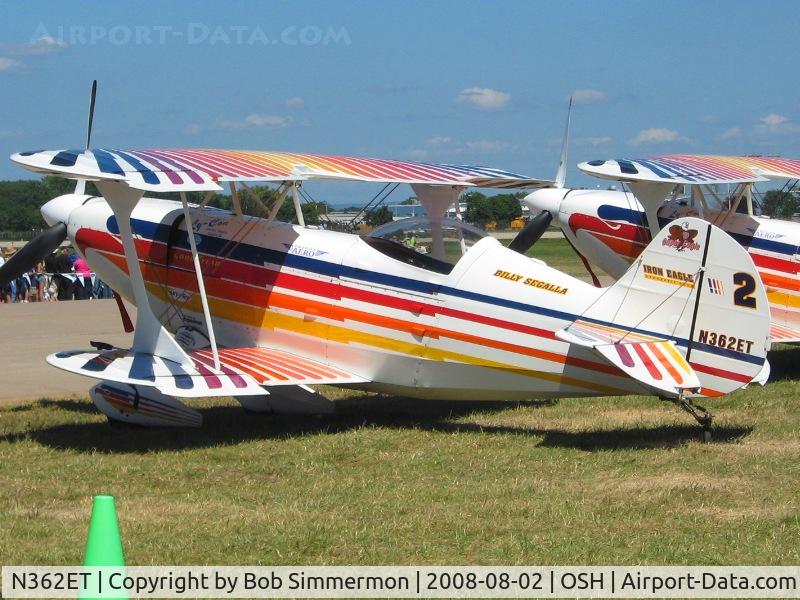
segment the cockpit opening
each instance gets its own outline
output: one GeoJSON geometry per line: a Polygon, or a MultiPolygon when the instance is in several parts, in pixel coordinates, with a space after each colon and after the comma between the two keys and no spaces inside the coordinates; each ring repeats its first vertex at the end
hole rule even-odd
{"type": "Polygon", "coordinates": [[[392,258],[420,268],[448,275],[453,267],[476,242],[488,236],[487,233],[469,224],[453,219],[432,220],[426,217],[413,217],[392,222],[375,229],[369,234],[362,237],[370,246],[392,258]]]}

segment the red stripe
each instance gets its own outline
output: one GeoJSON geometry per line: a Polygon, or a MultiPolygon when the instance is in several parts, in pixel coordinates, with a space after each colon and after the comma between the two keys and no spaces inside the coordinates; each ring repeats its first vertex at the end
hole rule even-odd
{"type": "Polygon", "coordinates": [[[752,377],[738,373],[694,362],[690,363],[690,364],[694,370],[719,377],[724,379],[728,379],[744,383],[748,383],[752,381],[752,377]]]}
{"type": "Polygon", "coordinates": [[[749,251],[754,263],[757,267],[766,268],[792,274],[797,275],[800,264],[789,260],[781,259],[749,251]]]}
{"type": "Polygon", "coordinates": [[[660,372],[653,363],[649,356],[644,349],[641,344],[632,344],[634,349],[644,364],[653,379],[657,380],[661,380],[662,376],[660,372]]]}
{"type": "Polygon", "coordinates": [[[620,344],[613,344],[624,365],[630,368],[634,367],[635,364],[627,349],[624,345],[620,344]]]}
{"type": "Polygon", "coordinates": [[[251,361],[256,365],[260,364],[277,368],[283,368],[287,374],[291,374],[295,373],[294,377],[317,379],[337,377],[334,373],[319,368],[315,365],[294,361],[282,360],[281,357],[270,354],[258,352],[248,352],[248,348],[243,348],[237,353],[246,359],[251,361]]]}

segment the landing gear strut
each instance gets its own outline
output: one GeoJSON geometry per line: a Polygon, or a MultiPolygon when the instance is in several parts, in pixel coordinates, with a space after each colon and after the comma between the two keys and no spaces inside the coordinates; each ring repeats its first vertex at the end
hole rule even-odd
{"type": "Polygon", "coordinates": [[[708,411],[703,407],[692,403],[691,400],[683,396],[676,398],[661,398],[675,403],[683,410],[693,416],[703,428],[702,437],[703,442],[707,443],[711,441],[711,430],[713,419],[713,414],[708,411]]]}

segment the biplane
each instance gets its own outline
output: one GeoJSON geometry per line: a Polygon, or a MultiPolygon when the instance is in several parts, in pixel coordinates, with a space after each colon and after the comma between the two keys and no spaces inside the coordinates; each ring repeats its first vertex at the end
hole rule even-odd
{"type": "MultiPolygon", "coordinates": [[[[658,231],[674,220],[689,216],[702,218],[723,229],[749,252],[766,287],[772,316],[771,337],[775,342],[800,343],[800,224],[756,215],[753,206],[753,186],[758,182],[800,179],[800,161],[775,157],[741,156],[668,155],[642,159],[599,160],[580,163],[577,168],[593,176],[626,184],[630,191],[565,188],[565,172],[569,125],[569,115],[555,187],[533,191],[524,201],[532,211],[542,211],[536,216],[543,223],[552,221],[559,226],[598,286],[599,281],[591,266],[596,265],[614,279],[621,277],[658,231]],[[715,189],[721,185],[731,186],[731,193],[722,194],[715,189]],[[688,186],[691,193],[685,197],[674,192],[688,186]]],[[[672,224],[674,235],[679,235],[677,225],[672,224]]]]}
{"type": "Polygon", "coordinates": [[[524,254],[543,231],[535,222],[508,247],[475,228],[443,216],[468,187],[526,189],[550,186],[548,182],[498,169],[392,160],[244,150],[91,148],[88,138],[86,148],[15,153],[10,160],[29,170],[78,180],[77,192],[52,199],[41,208],[50,229],[29,244],[28,261],[67,236],[102,279],[137,308],[132,347],[123,349],[95,341],[90,349],[57,351],[46,359],[53,366],[100,380],[91,391],[96,406],[112,420],[145,425],[200,425],[201,414],[180,400],[210,396],[234,396],[251,411],[267,411],[279,405],[315,410],[323,401],[311,386],[325,384],[431,399],[494,400],[647,394],[673,400],[695,417],[708,432],[712,417],[693,400],[725,394],[768,376],[769,313],[766,293],[750,256],[726,233],[705,221],[687,216],[675,223],[694,232],[691,244],[681,249],[669,244],[667,230],[656,234],[637,260],[613,285],[599,289],[524,254]],[[304,225],[298,187],[319,180],[409,183],[429,216],[426,221],[394,222],[363,236],[304,225]],[[242,213],[237,196],[251,181],[279,185],[278,199],[262,219],[242,213]],[[188,191],[219,192],[225,183],[231,188],[233,211],[187,202],[188,191]],[[287,197],[295,203],[297,224],[276,220],[279,206],[287,197]],[[92,181],[103,196],[85,195],[85,181],[92,181]],[[157,198],[165,192],[179,192],[181,202],[157,198]],[[719,289],[701,285],[708,278],[720,282],[719,289]],[[414,248],[404,243],[409,233],[417,238],[414,248]]]}

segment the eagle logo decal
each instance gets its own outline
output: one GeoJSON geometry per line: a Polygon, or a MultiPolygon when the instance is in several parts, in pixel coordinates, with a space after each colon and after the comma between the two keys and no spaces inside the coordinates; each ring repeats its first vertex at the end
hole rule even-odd
{"type": "Polygon", "coordinates": [[[687,250],[700,250],[700,245],[694,241],[698,234],[698,230],[689,228],[689,224],[685,221],[683,224],[670,226],[669,230],[669,236],[663,240],[662,245],[674,248],[680,252],[687,250]]]}

